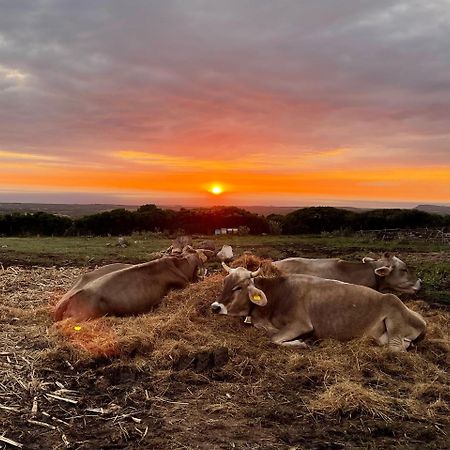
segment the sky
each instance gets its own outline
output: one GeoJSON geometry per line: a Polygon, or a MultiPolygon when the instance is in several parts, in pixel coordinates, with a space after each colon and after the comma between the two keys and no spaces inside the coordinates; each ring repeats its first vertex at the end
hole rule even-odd
{"type": "Polygon", "coordinates": [[[450,1],[439,0],[379,1],[367,0],[76,0],[0,0],[0,202],[159,204],[182,204],[186,206],[209,206],[214,204],[299,206],[303,205],[406,206],[428,203],[450,205],[450,1]],[[222,187],[220,195],[210,192],[215,185],[222,187]]]}

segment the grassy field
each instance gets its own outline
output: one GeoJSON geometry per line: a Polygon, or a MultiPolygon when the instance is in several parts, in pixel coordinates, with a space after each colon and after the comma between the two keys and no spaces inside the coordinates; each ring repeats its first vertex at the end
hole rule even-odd
{"type": "MultiPolygon", "coordinates": [[[[365,255],[376,256],[385,251],[395,252],[413,268],[424,282],[423,299],[450,304],[450,245],[426,240],[418,240],[384,241],[362,237],[302,236],[268,236],[221,236],[212,238],[219,249],[223,244],[231,244],[237,256],[244,251],[251,251],[259,256],[276,260],[293,256],[316,257],[337,257],[350,260],[359,260],[365,255]]],[[[0,238],[0,263],[5,267],[12,265],[30,266],[89,267],[117,262],[128,262],[135,263],[147,261],[156,257],[158,252],[167,249],[171,243],[170,239],[161,235],[149,234],[136,234],[125,238],[129,244],[126,248],[117,245],[117,237],[73,237],[67,238],[53,237],[0,238]]],[[[194,244],[198,246],[206,239],[212,239],[211,236],[194,237],[194,244]]]]}
{"type": "MultiPolygon", "coordinates": [[[[105,261],[120,260],[128,260],[134,262],[146,261],[152,253],[166,249],[173,242],[163,235],[147,234],[136,234],[125,238],[129,245],[125,247],[117,246],[117,237],[0,237],[0,260],[34,264],[39,262],[45,265],[84,265],[88,263],[97,264],[105,261]]],[[[409,253],[428,252],[450,254],[450,245],[443,243],[424,240],[402,240],[384,241],[362,237],[342,237],[306,235],[298,236],[220,236],[214,237],[208,236],[194,237],[194,243],[198,244],[207,239],[213,239],[218,247],[224,244],[231,244],[233,248],[246,250],[255,249],[259,252],[273,253],[273,258],[278,258],[277,251],[282,253],[291,252],[296,254],[300,251],[304,252],[306,256],[328,256],[351,257],[369,252],[378,252],[389,251],[409,253]]]]}

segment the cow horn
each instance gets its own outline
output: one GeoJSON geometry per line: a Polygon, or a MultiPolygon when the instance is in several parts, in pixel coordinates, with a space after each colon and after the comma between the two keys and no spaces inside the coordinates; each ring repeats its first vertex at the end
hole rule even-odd
{"type": "Polygon", "coordinates": [[[260,266],[258,269],[250,274],[251,278],[253,278],[257,277],[260,273],[262,269],[261,268],[260,266]]]}
{"type": "Polygon", "coordinates": [[[362,261],[363,263],[367,263],[375,261],[374,258],[372,258],[367,256],[363,258],[362,261]]]}
{"type": "Polygon", "coordinates": [[[225,262],[222,262],[222,267],[229,273],[230,273],[235,269],[230,268],[225,262]]]}

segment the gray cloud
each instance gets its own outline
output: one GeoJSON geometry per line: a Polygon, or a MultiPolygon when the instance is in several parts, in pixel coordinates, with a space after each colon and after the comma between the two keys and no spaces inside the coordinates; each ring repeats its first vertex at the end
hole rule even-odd
{"type": "Polygon", "coordinates": [[[450,8],[447,1],[274,1],[256,0],[102,1],[2,0],[0,4],[0,149],[54,154],[63,151],[77,158],[89,149],[91,157],[101,159],[112,147],[181,153],[187,151],[180,143],[198,144],[195,151],[213,157],[217,150],[225,150],[231,155],[255,151],[275,149],[279,152],[291,153],[341,147],[360,149],[362,158],[422,156],[427,164],[450,164],[448,129],[450,118],[450,8]],[[24,79],[13,78],[13,71],[24,75],[24,79]]]}

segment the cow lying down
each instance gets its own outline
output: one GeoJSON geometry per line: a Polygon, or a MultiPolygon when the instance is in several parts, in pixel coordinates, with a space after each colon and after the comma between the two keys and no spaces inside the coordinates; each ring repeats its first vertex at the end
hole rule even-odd
{"type": "Polygon", "coordinates": [[[381,292],[391,292],[413,294],[417,292],[421,286],[421,280],[416,278],[410,271],[404,262],[392,254],[385,252],[381,258],[377,260],[368,257],[364,257],[362,262],[351,262],[338,259],[313,259],[297,257],[280,260],[272,264],[284,273],[312,275],[370,287],[381,292]]]}
{"type": "Polygon", "coordinates": [[[70,317],[79,320],[86,320],[108,315],[124,316],[147,312],[159,304],[170,289],[183,288],[190,282],[201,278],[205,272],[203,265],[207,258],[201,250],[195,250],[190,247],[186,247],[180,256],[168,256],[152,261],[136,265],[124,264],[111,264],[88,273],[79,278],[75,284],[61,299],[55,307],[55,317],[57,321],[70,317]]]}
{"type": "Polygon", "coordinates": [[[268,278],[258,277],[259,271],[252,272],[242,267],[233,269],[223,264],[229,275],[225,276],[223,292],[220,299],[211,304],[211,308],[214,313],[236,316],[251,316],[251,322],[255,327],[265,329],[271,336],[271,341],[279,345],[307,347],[301,338],[309,334],[318,339],[331,338],[342,341],[370,335],[379,345],[388,345],[389,349],[395,351],[405,351],[413,341],[424,335],[426,327],[424,319],[417,313],[409,309],[394,294],[383,294],[367,287],[306,275],[287,275],[268,278]]]}

